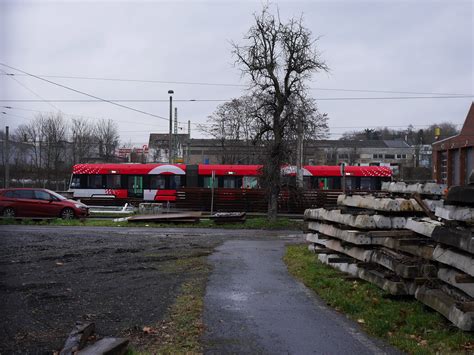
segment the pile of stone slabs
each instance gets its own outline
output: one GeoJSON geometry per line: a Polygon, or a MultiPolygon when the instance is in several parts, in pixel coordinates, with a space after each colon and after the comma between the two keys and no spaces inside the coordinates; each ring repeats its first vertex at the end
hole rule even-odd
{"type": "Polygon", "coordinates": [[[455,237],[448,237],[445,221],[434,221],[428,218],[423,218],[420,206],[416,200],[412,199],[410,193],[419,194],[434,213],[438,207],[444,208],[444,202],[441,198],[446,186],[431,184],[417,184],[413,186],[405,184],[387,184],[385,189],[390,192],[390,197],[341,195],[338,200],[339,210],[317,209],[305,210],[308,232],[306,240],[310,242],[309,249],[315,253],[320,261],[341,271],[372,283],[393,295],[410,295],[442,314],[461,330],[474,331],[474,311],[473,307],[474,287],[474,264],[472,260],[472,251],[474,247],[472,232],[463,220],[452,232],[455,237]]]}

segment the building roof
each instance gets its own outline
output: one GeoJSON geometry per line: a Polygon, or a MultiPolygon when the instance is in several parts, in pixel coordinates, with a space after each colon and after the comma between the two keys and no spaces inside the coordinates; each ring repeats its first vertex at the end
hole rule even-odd
{"type": "Polygon", "coordinates": [[[462,147],[474,146],[474,102],[472,102],[464,123],[460,133],[454,136],[433,143],[433,149],[437,150],[456,149],[462,147]]]}

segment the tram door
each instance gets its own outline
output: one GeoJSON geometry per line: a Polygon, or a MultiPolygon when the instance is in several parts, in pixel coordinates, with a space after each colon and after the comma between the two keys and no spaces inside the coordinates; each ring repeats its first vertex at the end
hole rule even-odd
{"type": "Polygon", "coordinates": [[[128,178],[128,197],[141,198],[143,198],[143,176],[129,175],[128,178]]]}

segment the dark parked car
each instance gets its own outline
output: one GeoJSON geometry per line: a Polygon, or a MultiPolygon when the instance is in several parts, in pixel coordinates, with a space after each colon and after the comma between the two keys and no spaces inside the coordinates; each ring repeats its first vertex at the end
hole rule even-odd
{"type": "Polygon", "coordinates": [[[0,213],[5,217],[60,217],[64,219],[70,219],[76,217],[85,217],[89,215],[89,210],[87,206],[77,201],[67,199],[63,196],[47,189],[25,188],[9,188],[0,190],[0,213]]]}

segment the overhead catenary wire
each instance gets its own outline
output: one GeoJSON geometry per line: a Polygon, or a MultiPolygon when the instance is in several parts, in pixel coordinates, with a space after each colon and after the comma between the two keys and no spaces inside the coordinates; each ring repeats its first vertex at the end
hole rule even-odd
{"type": "MultiPolygon", "coordinates": [[[[66,113],[62,111],[61,110],[61,114],[67,117],[78,118],[84,118],[88,119],[97,120],[105,119],[104,117],[86,116],[88,115],[76,114],[66,113]]],[[[15,107],[13,106],[0,106],[0,108],[17,110],[24,111],[32,112],[43,113],[47,114],[52,112],[47,111],[39,110],[28,109],[15,107]]],[[[120,123],[130,123],[136,125],[142,125],[156,127],[158,126],[156,124],[140,122],[132,121],[126,121],[118,119],[112,119],[120,123]]],[[[25,117],[24,117],[26,119],[30,119],[25,117]]]]}
{"type": "MultiPolygon", "coordinates": [[[[114,81],[119,82],[130,82],[153,83],[163,84],[184,85],[209,86],[232,87],[239,87],[244,88],[250,86],[243,84],[219,83],[204,82],[182,81],[169,81],[161,80],[141,79],[119,78],[94,77],[84,76],[49,75],[48,75],[38,75],[38,77],[47,78],[69,79],[80,80],[114,81]]],[[[428,92],[410,91],[404,90],[400,91],[392,90],[376,90],[360,89],[338,88],[310,87],[309,90],[322,91],[356,92],[377,93],[406,94],[415,95],[457,96],[466,96],[465,92],[461,94],[457,93],[438,93],[428,92]]],[[[25,74],[6,73],[5,75],[25,75],[25,74]]]]}
{"type": "MultiPolygon", "coordinates": [[[[32,89],[30,88],[20,81],[13,76],[8,76],[13,80],[17,83],[17,84],[21,86],[32,94],[40,99],[45,103],[49,105],[59,112],[62,112],[57,106],[50,102],[46,100],[32,89]]],[[[0,70],[2,73],[6,73],[4,70],[0,69],[0,70]]]]}
{"type": "MultiPolygon", "coordinates": [[[[370,100],[406,100],[429,99],[457,99],[474,98],[474,95],[459,95],[457,96],[394,96],[372,97],[334,97],[314,98],[318,101],[347,101],[370,100]]],[[[102,102],[116,104],[120,106],[163,119],[169,119],[151,114],[122,105],[118,104],[120,102],[138,102],[140,103],[167,102],[169,99],[103,99],[97,98],[95,99],[48,99],[48,101],[55,102],[80,103],[93,102],[102,102]]],[[[232,101],[232,99],[174,99],[173,102],[227,102],[232,101]]],[[[0,99],[0,102],[40,102],[43,100],[25,99],[0,99]]]]}
{"type": "MultiPolygon", "coordinates": [[[[141,110],[128,106],[120,104],[111,100],[101,98],[97,96],[93,95],[87,93],[70,87],[62,84],[57,83],[52,81],[38,76],[24,71],[8,65],[3,63],[0,63],[3,66],[19,72],[29,76],[49,83],[57,86],[92,98],[96,100],[112,104],[113,105],[133,111],[153,117],[161,119],[168,121],[169,119],[165,117],[157,115],[141,110]]],[[[47,100],[50,101],[55,101],[53,100],[47,100]]]]}

